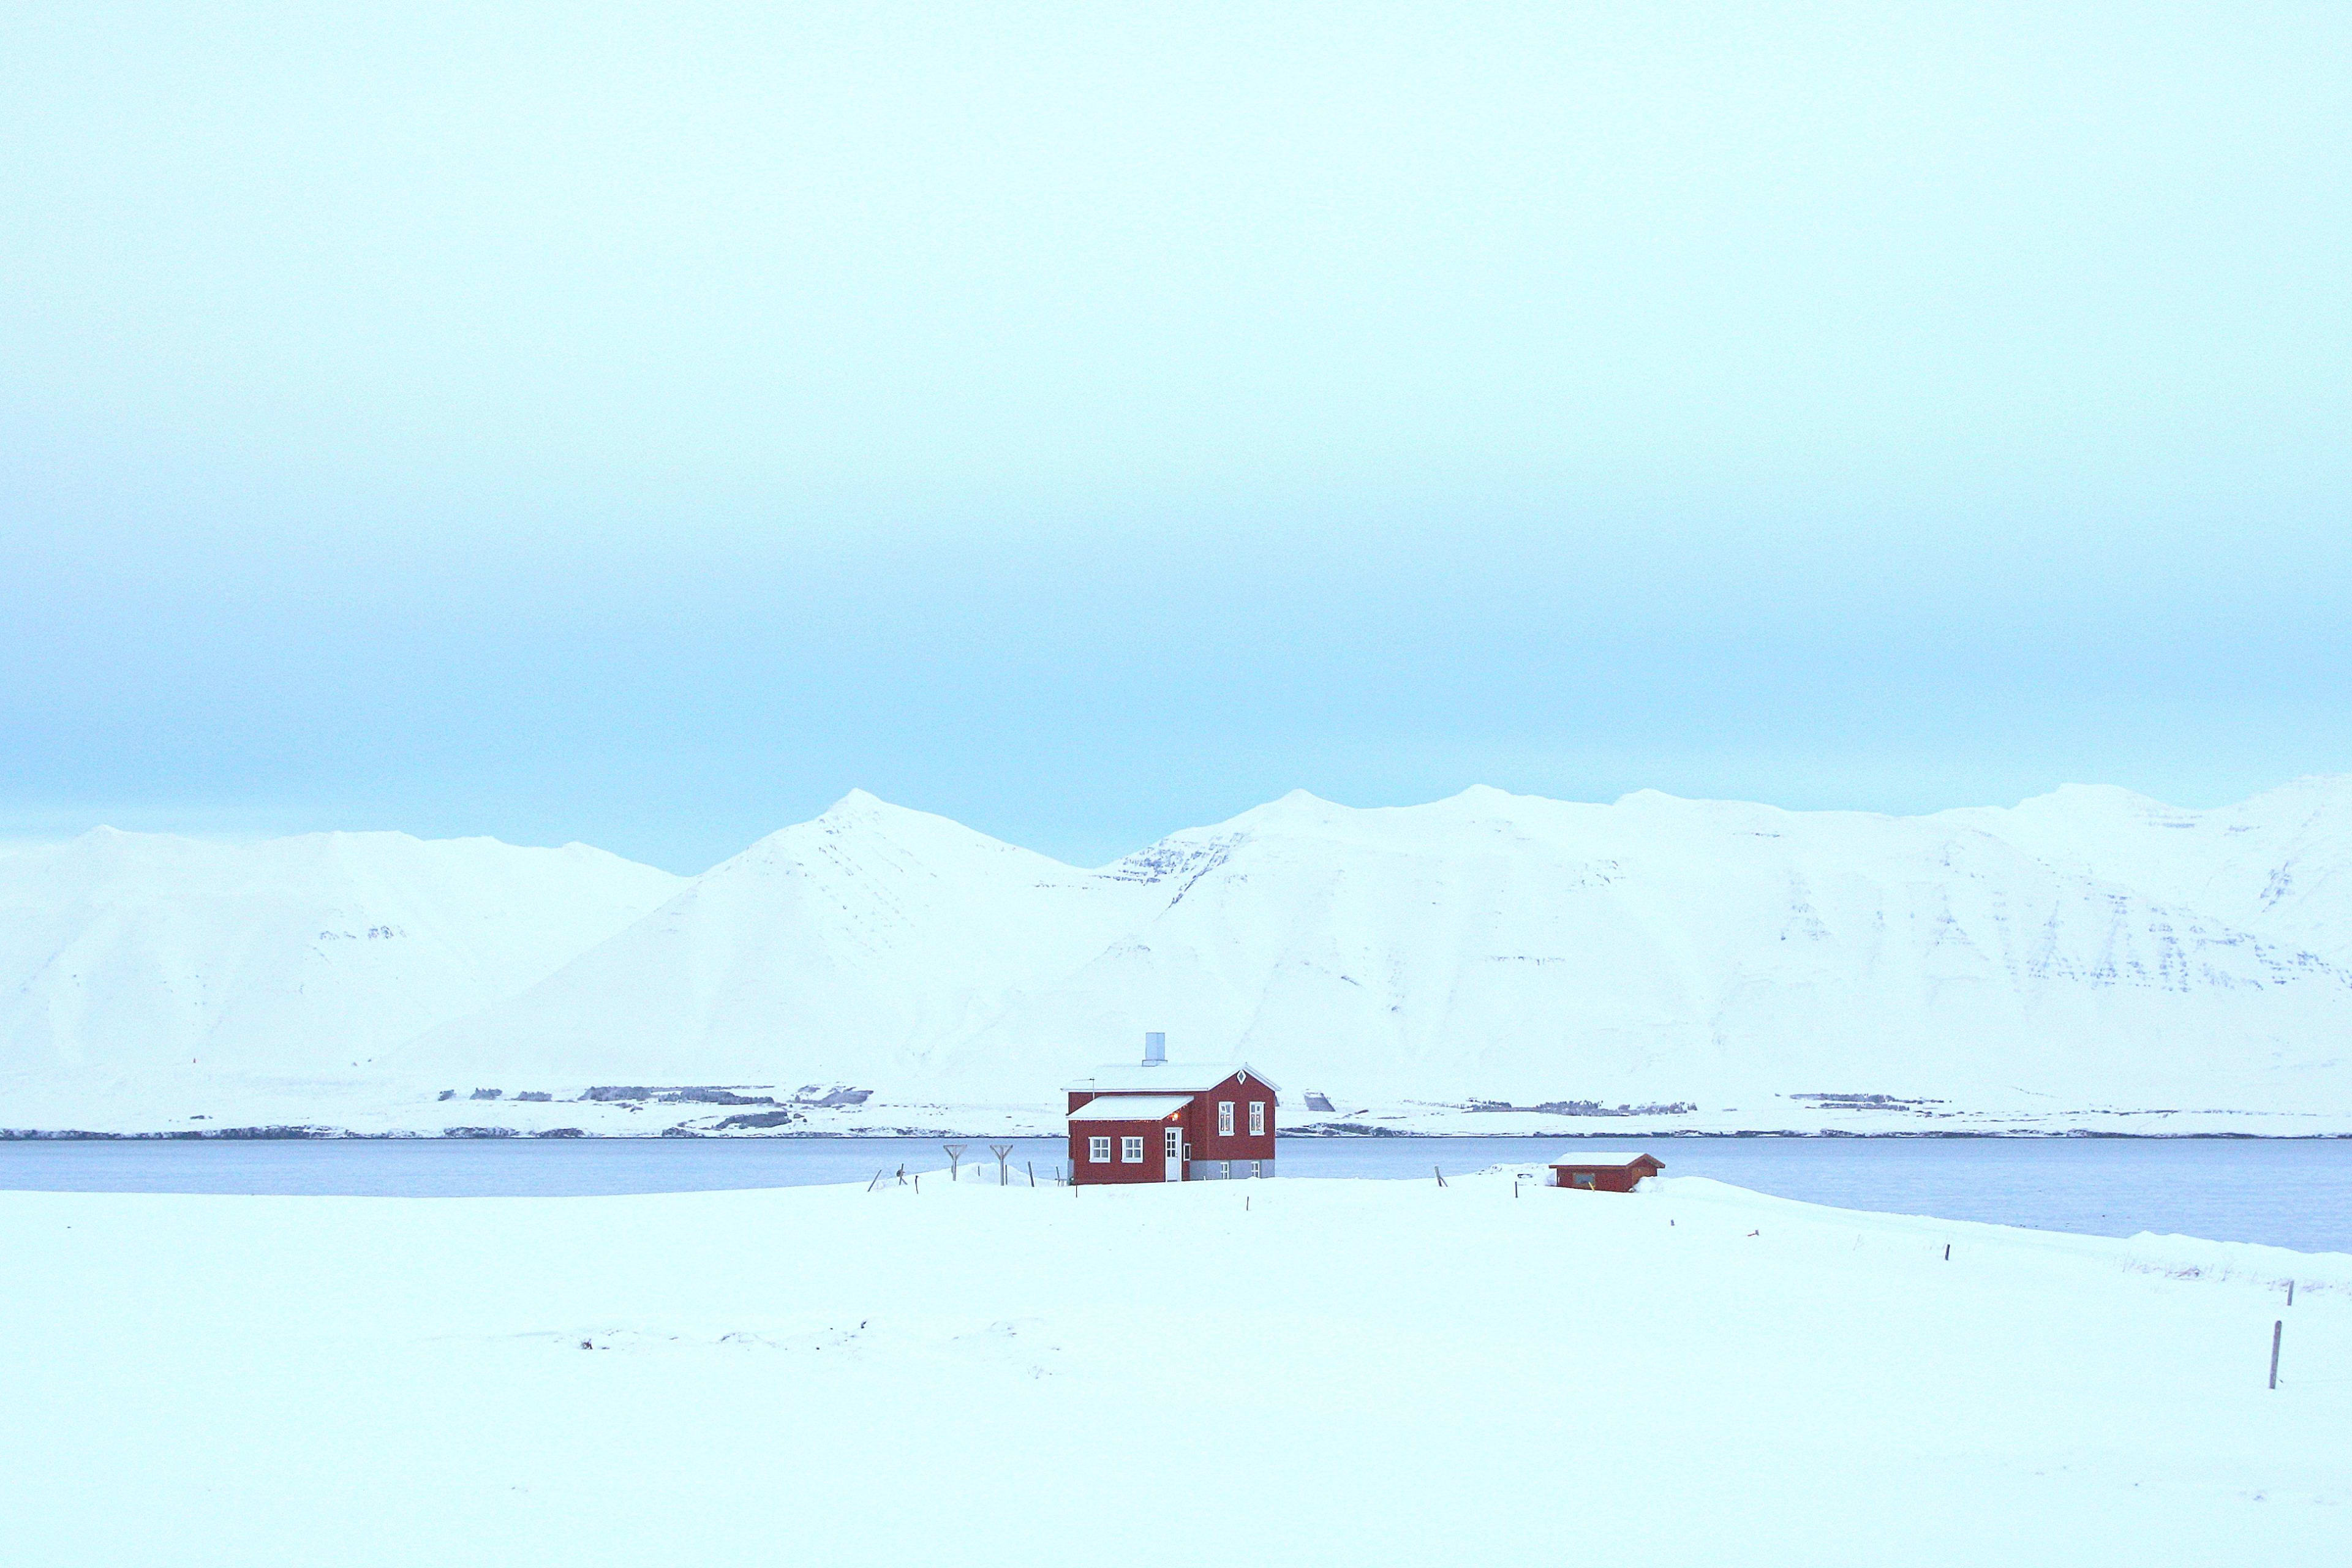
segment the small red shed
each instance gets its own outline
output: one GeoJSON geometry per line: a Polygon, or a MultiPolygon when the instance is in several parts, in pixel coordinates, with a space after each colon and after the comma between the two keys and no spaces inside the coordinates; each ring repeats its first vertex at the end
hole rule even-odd
{"type": "Polygon", "coordinates": [[[1077,1185],[1272,1177],[1275,1173],[1276,1086],[1244,1063],[1212,1064],[1171,1063],[1164,1058],[1164,1036],[1151,1034],[1140,1064],[1107,1066],[1066,1085],[1070,1169],[1077,1185]]]}
{"type": "Polygon", "coordinates": [[[1550,1186],[1620,1193],[1632,1192],[1641,1179],[1662,1173],[1664,1163],[1645,1153],[1595,1152],[1552,1163],[1550,1186]]]}

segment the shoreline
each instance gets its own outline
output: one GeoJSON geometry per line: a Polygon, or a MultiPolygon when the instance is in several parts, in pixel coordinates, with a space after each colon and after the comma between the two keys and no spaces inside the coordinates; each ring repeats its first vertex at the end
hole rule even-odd
{"type": "MultiPolygon", "coordinates": [[[[362,1142],[495,1143],[507,1142],[744,1142],[1005,1139],[1056,1142],[1062,1134],[965,1131],[944,1129],[719,1133],[675,1130],[641,1133],[591,1133],[571,1129],[530,1132],[510,1130],[466,1132],[357,1132],[337,1127],[280,1126],[142,1132],[0,1128],[0,1143],[138,1142],[142,1143],[362,1142]]],[[[2003,1141],[2311,1142],[2352,1140],[2352,1131],[2289,1133],[2238,1131],[2137,1132],[2081,1129],[2042,1131],[1803,1131],[1785,1129],[1587,1132],[1502,1131],[1490,1133],[1437,1132],[1384,1129],[1360,1131],[1284,1131],[1279,1137],[1320,1142],[1414,1140],[1432,1142],[1506,1140],[1535,1142],[1717,1141],[1921,1142],[2003,1141]]]]}

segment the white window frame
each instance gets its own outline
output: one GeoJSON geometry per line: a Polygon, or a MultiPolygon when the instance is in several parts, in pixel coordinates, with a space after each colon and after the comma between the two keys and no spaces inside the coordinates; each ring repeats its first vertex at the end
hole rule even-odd
{"type": "Polygon", "coordinates": [[[1111,1162],[1111,1138],[1108,1136],[1090,1136],[1089,1141],[1089,1163],[1107,1163],[1111,1162]]]}
{"type": "Polygon", "coordinates": [[[1253,1160],[1251,1163],[1251,1175],[1253,1179],[1263,1179],[1263,1162],[1253,1160]]]}
{"type": "Polygon", "coordinates": [[[1222,1137],[1231,1137],[1234,1135],[1235,1117],[1235,1101],[1219,1101],[1218,1106],[1218,1135],[1222,1137]]]}
{"type": "Polygon", "coordinates": [[[1232,1179],[1232,1162],[1228,1161],[1220,1162],[1220,1179],[1232,1179]]]}
{"type": "Polygon", "coordinates": [[[1254,1138],[1264,1136],[1265,1131],[1265,1101],[1254,1100],[1249,1103],[1249,1135],[1254,1138]]]}
{"type": "Polygon", "coordinates": [[[1140,1135],[1122,1136],[1121,1142],[1121,1163],[1140,1164],[1144,1163],[1144,1153],[1145,1139],[1140,1135]]]}

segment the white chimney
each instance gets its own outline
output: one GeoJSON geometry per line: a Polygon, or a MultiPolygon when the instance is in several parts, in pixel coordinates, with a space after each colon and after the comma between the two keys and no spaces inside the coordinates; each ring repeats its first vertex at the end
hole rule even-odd
{"type": "Polygon", "coordinates": [[[1165,1032],[1147,1032],[1144,1037],[1145,1045],[1142,1065],[1149,1067],[1166,1064],[1165,1032]]]}

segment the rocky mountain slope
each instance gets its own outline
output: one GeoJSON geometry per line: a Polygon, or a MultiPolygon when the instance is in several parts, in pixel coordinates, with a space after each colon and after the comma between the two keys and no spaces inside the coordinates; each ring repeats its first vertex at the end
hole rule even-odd
{"type": "Polygon", "coordinates": [[[2314,873],[2300,902],[2262,899],[2265,844],[2294,874],[2316,854],[2305,822],[2345,787],[2315,782],[2246,805],[2214,831],[2210,867],[2172,862],[2115,825],[2105,792],[2073,792],[2013,811],[1902,818],[1634,795],[1610,805],[1566,804],[1480,789],[1422,807],[1353,811],[1299,794],[1085,873],[862,795],[712,870],[651,916],[508,1003],[422,1038],[406,1060],[444,1076],[841,1079],[966,1105],[1040,1100],[1075,1062],[1123,1050],[1140,1026],[1162,1026],[1192,1053],[1243,1055],[1294,1086],[1323,1085],[1358,1101],[1685,1103],[1711,1110],[1790,1095],[1872,1096],[1958,1108],[2295,1110],[2347,1107],[2352,973],[2326,955],[2336,884],[2314,873]],[[2200,892],[2244,917],[2241,924],[2189,900],[2200,892]]]}
{"type": "Polygon", "coordinates": [[[419,1033],[522,990],[655,908],[682,879],[584,846],[525,849],[486,839],[425,842],[397,833],[319,834],[254,843],[222,843],[100,828],[65,844],[24,849],[0,859],[0,1124],[19,1125],[92,1100],[175,1105],[223,1079],[284,1079],[339,1086],[381,1075],[384,1055],[419,1033]]]}
{"type": "Polygon", "coordinates": [[[1557,1125],[1566,1110],[1656,1106],[1661,1125],[1775,1127],[1854,1118],[1877,1126],[2131,1125],[2238,1116],[2261,1131],[2352,1129],[2352,779],[2307,779],[2229,808],[2187,813],[2115,790],[2071,788],[2019,805],[1904,818],[1633,795],[1609,805],[1555,802],[1481,788],[1421,807],[1355,810],[1298,794],[1087,871],[860,793],[689,880],[574,847],[559,851],[344,834],[234,847],[106,833],[0,859],[0,1086],[55,1121],[105,1084],[118,1119],[190,1075],[276,1084],[275,1114],[437,1131],[440,1091],[489,1086],[553,1096],[524,1117],[604,1131],[651,1122],[573,1099],[592,1086],[864,1087],[878,1123],[976,1124],[989,1107],[1045,1111],[1072,1068],[1127,1052],[1145,1026],[1169,1030],[1178,1056],[1245,1057],[1295,1093],[1319,1088],[1335,1106],[1463,1131],[1557,1125]]]}

